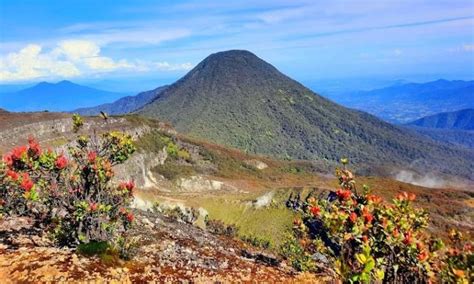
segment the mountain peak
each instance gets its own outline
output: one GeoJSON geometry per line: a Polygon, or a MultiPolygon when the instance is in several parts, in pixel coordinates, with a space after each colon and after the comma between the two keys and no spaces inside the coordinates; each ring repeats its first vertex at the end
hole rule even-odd
{"type": "Polygon", "coordinates": [[[40,111],[44,110],[55,111],[67,111],[78,108],[94,106],[94,105],[112,102],[123,96],[123,94],[100,90],[77,84],[67,80],[63,80],[58,82],[52,83],[43,81],[35,85],[18,91],[7,97],[0,98],[0,106],[10,111],[40,111]]]}
{"type": "Polygon", "coordinates": [[[48,86],[53,85],[52,83],[45,81],[41,81],[43,82],[40,82],[33,86],[33,87],[42,86],[48,86]]]}
{"type": "Polygon", "coordinates": [[[226,50],[228,51],[223,51],[214,53],[208,56],[207,58],[214,58],[233,57],[240,58],[244,57],[249,58],[254,58],[252,59],[258,58],[255,54],[247,50],[226,50]]]}
{"type": "Polygon", "coordinates": [[[40,82],[34,86],[33,87],[40,87],[63,86],[78,86],[78,85],[68,80],[63,80],[56,83],[53,83],[45,81],[40,82]]]}
{"type": "Polygon", "coordinates": [[[254,68],[258,66],[272,66],[251,52],[246,50],[229,50],[215,53],[210,55],[201,62],[198,66],[201,65],[200,67],[208,66],[214,68],[214,64],[230,67],[229,69],[233,69],[234,67],[239,66],[246,68],[254,68]]]}
{"type": "Polygon", "coordinates": [[[55,84],[58,85],[77,85],[72,82],[68,80],[61,80],[63,81],[59,81],[59,82],[55,84]]]}
{"type": "Polygon", "coordinates": [[[256,84],[261,83],[266,80],[272,80],[284,76],[277,69],[270,64],[249,51],[245,50],[228,50],[211,54],[202,61],[182,79],[198,76],[200,80],[204,80],[210,83],[214,80],[214,83],[225,83],[233,82],[232,84],[238,84],[238,82],[247,82],[250,84],[256,84]]]}

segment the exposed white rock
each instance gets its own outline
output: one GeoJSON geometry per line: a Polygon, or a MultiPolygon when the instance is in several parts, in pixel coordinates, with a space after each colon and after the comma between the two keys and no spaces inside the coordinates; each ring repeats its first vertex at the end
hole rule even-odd
{"type": "Polygon", "coordinates": [[[158,153],[153,153],[151,152],[147,153],[139,152],[135,153],[132,157],[123,164],[119,165],[115,168],[115,180],[134,180],[136,186],[143,189],[156,188],[161,187],[163,181],[163,177],[154,174],[151,169],[159,165],[163,165],[166,160],[168,155],[165,149],[164,149],[158,153]]]}
{"type": "Polygon", "coordinates": [[[252,204],[255,208],[259,208],[266,207],[270,205],[275,192],[271,191],[257,198],[252,204]]]}
{"type": "Polygon", "coordinates": [[[245,164],[256,169],[261,170],[268,168],[268,165],[265,163],[261,161],[254,159],[250,160],[248,160],[244,161],[245,164]]]}
{"type": "Polygon", "coordinates": [[[200,215],[200,216],[204,217],[208,215],[209,215],[208,211],[205,209],[201,207],[200,208],[199,206],[198,211],[200,215]]]}
{"type": "Polygon", "coordinates": [[[222,190],[224,185],[224,182],[213,180],[208,179],[201,176],[192,176],[188,178],[181,178],[177,181],[177,185],[181,190],[193,192],[209,191],[222,190]]]}
{"type": "Polygon", "coordinates": [[[141,199],[140,197],[136,196],[135,196],[131,205],[132,208],[140,209],[145,211],[150,210],[153,208],[153,202],[152,202],[148,200],[141,199]]]}

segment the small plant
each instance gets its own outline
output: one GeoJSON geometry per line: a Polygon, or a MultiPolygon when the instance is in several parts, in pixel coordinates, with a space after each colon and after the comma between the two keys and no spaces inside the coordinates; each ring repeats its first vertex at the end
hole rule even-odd
{"type": "Polygon", "coordinates": [[[474,275],[474,247],[473,243],[466,240],[462,233],[454,229],[450,231],[449,236],[451,243],[451,247],[448,248],[442,261],[441,280],[446,283],[472,283],[474,275]]]}
{"type": "Polygon", "coordinates": [[[98,242],[92,241],[92,242],[80,244],[77,248],[77,251],[82,254],[88,256],[100,255],[105,253],[110,249],[110,245],[106,242],[102,241],[103,242],[98,242]]]}
{"type": "Polygon", "coordinates": [[[136,238],[132,238],[126,235],[119,237],[115,243],[114,249],[118,254],[120,258],[125,260],[129,260],[133,259],[136,255],[138,251],[139,245],[138,239],[136,238]]]}
{"type": "Polygon", "coordinates": [[[76,134],[78,132],[83,125],[83,120],[81,116],[77,114],[73,114],[72,118],[73,122],[73,130],[76,134]]]}
{"type": "Polygon", "coordinates": [[[191,156],[190,154],[186,149],[182,148],[177,152],[177,156],[178,158],[189,162],[190,160],[191,162],[191,156]]]}
{"type": "Polygon", "coordinates": [[[167,144],[166,149],[167,153],[170,157],[175,158],[179,157],[178,156],[179,149],[178,145],[171,141],[167,144]]]}
{"type": "Polygon", "coordinates": [[[167,207],[161,208],[161,210],[165,216],[177,221],[181,221],[190,224],[194,224],[198,218],[199,217],[199,213],[197,209],[191,207],[191,208],[186,207],[182,209],[179,205],[174,207],[167,207]]]}
{"type": "Polygon", "coordinates": [[[244,236],[240,238],[244,241],[256,247],[267,249],[271,247],[271,242],[268,240],[255,236],[244,236]]]}
{"type": "Polygon", "coordinates": [[[310,272],[316,272],[317,268],[316,263],[311,254],[305,252],[304,247],[294,235],[290,235],[280,248],[280,252],[282,256],[288,260],[292,267],[299,271],[310,272]]]}
{"type": "Polygon", "coordinates": [[[205,219],[206,229],[213,234],[220,235],[228,236],[229,237],[233,237],[237,236],[238,232],[238,228],[237,226],[233,224],[227,225],[223,222],[220,220],[216,220],[207,218],[205,219]]]}

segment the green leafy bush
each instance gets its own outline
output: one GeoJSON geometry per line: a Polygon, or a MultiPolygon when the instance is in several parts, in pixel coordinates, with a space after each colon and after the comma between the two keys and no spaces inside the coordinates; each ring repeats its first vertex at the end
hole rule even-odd
{"type": "Polygon", "coordinates": [[[261,247],[259,248],[267,249],[271,247],[271,243],[270,241],[260,237],[252,235],[248,236],[244,236],[240,238],[245,242],[249,243],[256,247],[261,247]]]}
{"type": "MultiPolygon", "coordinates": [[[[441,250],[444,245],[441,240],[432,238],[426,231],[429,219],[425,211],[412,206],[416,195],[404,192],[388,203],[383,201],[381,197],[371,194],[368,188],[364,186],[362,192],[357,191],[353,173],[345,168],[335,170],[341,186],[339,189],[330,193],[327,199],[319,199],[309,196],[303,201],[298,198],[287,201],[287,206],[301,213],[301,217],[294,220],[293,235],[282,247],[283,254],[295,268],[305,271],[315,271],[331,268],[332,274],[348,282],[370,282],[381,281],[385,283],[422,283],[440,278],[436,273],[441,268],[452,273],[445,273],[446,277],[463,275],[467,278],[472,272],[473,254],[472,245],[465,251],[466,255],[457,254],[462,260],[459,264],[455,258],[441,259],[441,250]],[[465,260],[470,259],[470,267],[465,260]],[[448,268],[442,268],[447,262],[448,268]]],[[[342,163],[347,164],[346,159],[342,163]]]]}
{"type": "Polygon", "coordinates": [[[471,283],[474,279],[474,250],[473,243],[466,239],[461,232],[454,229],[450,231],[449,236],[452,246],[447,249],[441,263],[442,263],[440,277],[443,282],[448,283],[471,283]]]}
{"type": "Polygon", "coordinates": [[[316,263],[310,254],[305,252],[304,246],[300,244],[295,236],[291,235],[283,244],[280,249],[280,252],[283,257],[286,258],[293,268],[297,269],[299,271],[316,271],[317,269],[316,263]]]}
{"type": "Polygon", "coordinates": [[[198,210],[192,207],[191,208],[187,207],[173,206],[175,207],[163,207],[159,208],[159,211],[162,211],[163,214],[168,217],[172,219],[177,221],[181,221],[190,224],[194,224],[198,218],[199,214],[198,210]]]}
{"type": "MultiPolygon", "coordinates": [[[[125,233],[133,222],[134,216],[129,207],[130,203],[133,198],[134,183],[131,181],[122,183],[117,186],[112,185],[110,181],[114,175],[113,167],[126,161],[135,150],[130,136],[119,132],[108,132],[98,136],[79,136],[73,145],[69,147],[68,156],[64,153],[57,153],[50,150],[43,151],[35,139],[29,138],[29,145],[14,148],[11,152],[4,156],[0,166],[0,214],[29,216],[35,219],[54,239],[59,244],[73,247],[81,244],[92,243],[113,242],[121,235],[125,233]]],[[[74,131],[78,132],[83,124],[82,118],[74,114],[73,119],[74,131]]]]}
{"type": "Polygon", "coordinates": [[[179,148],[178,145],[171,141],[167,144],[166,148],[167,154],[168,152],[169,157],[176,158],[178,157],[179,148]]]}
{"type": "Polygon", "coordinates": [[[107,242],[101,241],[103,242],[99,242],[91,241],[93,242],[85,243],[78,245],[77,250],[80,253],[88,256],[99,255],[106,253],[110,248],[110,246],[107,242]]]}
{"type": "Polygon", "coordinates": [[[211,219],[206,218],[205,220],[206,228],[208,231],[214,234],[219,235],[223,235],[231,237],[233,237],[237,236],[238,232],[238,228],[236,225],[232,224],[228,225],[223,222],[224,221],[211,219]]]}
{"type": "Polygon", "coordinates": [[[185,160],[189,162],[191,160],[191,156],[189,152],[185,149],[183,148],[179,150],[178,149],[177,156],[180,160],[181,159],[185,160]]]}
{"type": "Polygon", "coordinates": [[[159,165],[153,168],[153,170],[167,179],[172,181],[176,180],[181,177],[187,177],[191,176],[195,174],[195,171],[192,166],[182,165],[176,163],[176,162],[171,161],[163,164],[164,165],[159,165]]]}

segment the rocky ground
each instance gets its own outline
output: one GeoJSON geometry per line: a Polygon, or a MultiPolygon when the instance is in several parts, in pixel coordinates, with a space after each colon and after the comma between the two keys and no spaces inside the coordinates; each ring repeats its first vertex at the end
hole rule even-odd
{"type": "Polygon", "coordinates": [[[96,256],[87,256],[77,253],[73,249],[52,247],[45,236],[41,236],[41,230],[35,229],[31,220],[24,218],[4,218],[0,223],[0,278],[2,283],[73,282],[85,282],[140,283],[153,281],[171,283],[273,283],[318,282],[314,276],[296,274],[286,263],[275,257],[231,238],[213,235],[203,229],[181,222],[172,220],[157,213],[140,212],[131,234],[140,244],[133,259],[129,261],[96,256]]]}

